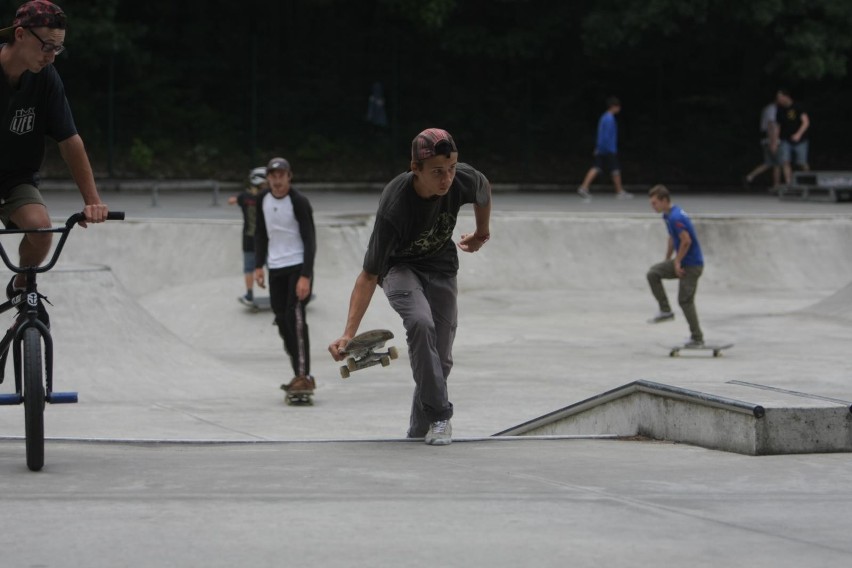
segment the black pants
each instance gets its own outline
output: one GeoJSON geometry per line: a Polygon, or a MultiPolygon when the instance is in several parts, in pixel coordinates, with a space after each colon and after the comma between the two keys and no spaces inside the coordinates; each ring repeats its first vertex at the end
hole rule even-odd
{"type": "Polygon", "coordinates": [[[290,357],[292,366],[295,376],[306,376],[310,374],[310,349],[308,327],[305,317],[305,302],[299,301],[296,294],[296,285],[300,277],[302,265],[269,270],[269,283],[271,306],[275,316],[275,322],[278,327],[279,333],[283,340],[285,349],[290,357]]]}

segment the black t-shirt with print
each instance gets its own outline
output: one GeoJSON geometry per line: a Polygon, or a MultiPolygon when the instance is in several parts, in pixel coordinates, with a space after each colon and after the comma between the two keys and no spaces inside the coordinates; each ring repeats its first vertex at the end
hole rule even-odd
{"type": "MultiPolygon", "coordinates": [[[[779,136],[781,140],[790,141],[790,137],[799,130],[802,124],[802,115],[807,113],[799,103],[794,103],[789,107],[777,106],[776,117],[779,127],[779,136]]],[[[808,132],[806,130],[799,142],[806,140],[808,132]]]]}
{"type": "Polygon", "coordinates": [[[258,192],[253,192],[247,189],[237,196],[237,204],[241,207],[243,218],[243,243],[242,250],[245,252],[254,252],[257,211],[257,205],[259,196],[258,192]]]}
{"type": "Polygon", "coordinates": [[[455,275],[458,270],[458,254],[452,237],[459,211],[462,205],[469,203],[486,205],[490,199],[488,190],[489,182],[482,173],[465,163],[457,163],[455,179],[447,194],[433,199],[424,199],[417,194],[414,188],[414,176],[412,172],[403,173],[395,178],[384,188],[380,201],[373,230],[363,264],[363,269],[368,273],[383,277],[390,268],[398,264],[405,264],[419,271],[455,275]]]}
{"type": "Polygon", "coordinates": [[[0,111],[2,115],[0,122],[0,196],[11,188],[24,183],[38,185],[38,173],[43,161],[46,135],[59,143],[78,133],[66,98],[63,84],[53,65],[48,65],[40,73],[24,72],[17,88],[10,86],[5,74],[0,69],[0,111]]]}

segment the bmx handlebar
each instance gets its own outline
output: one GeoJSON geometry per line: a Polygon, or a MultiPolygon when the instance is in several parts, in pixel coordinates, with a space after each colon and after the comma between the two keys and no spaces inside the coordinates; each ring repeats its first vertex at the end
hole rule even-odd
{"type": "MultiPolygon", "coordinates": [[[[13,272],[18,273],[32,272],[37,273],[47,272],[54,267],[63,248],[71,229],[76,225],[87,220],[84,212],[80,212],[71,215],[62,226],[57,227],[33,229],[4,229],[0,230],[0,235],[17,234],[42,233],[60,233],[60,239],[47,263],[43,265],[35,267],[21,267],[12,263],[7,254],[1,242],[0,245],[0,257],[5,265],[13,272]]],[[[107,214],[106,220],[125,220],[125,213],[121,211],[112,211],[107,214]]]]}
{"type": "MultiPolygon", "coordinates": [[[[64,226],[69,229],[78,223],[86,221],[85,213],[80,212],[72,215],[68,218],[64,226]]],[[[122,211],[112,211],[107,214],[106,221],[116,220],[120,221],[125,219],[125,213],[122,211]]],[[[50,231],[57,232],[63,232],[65,229],[49,229],[50,231]]],[[[31,232],[30,230],[25,232],[31,232]]]]}

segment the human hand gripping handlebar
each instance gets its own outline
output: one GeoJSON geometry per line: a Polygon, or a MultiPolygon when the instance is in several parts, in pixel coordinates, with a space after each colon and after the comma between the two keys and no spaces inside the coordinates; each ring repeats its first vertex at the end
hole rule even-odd
{"type": "MultiPolygon", "coordinates": [[[[65,225],[69,230],[74,225],[87,220],[84,212],[72,214],[65,223],[65,225]]],[[[107,213],[106,221],[114,220],[119,221],[125,219],[125,212],[121,211],[111,211],[107,213]]]]}
{"type": "MultiPolygon", "coordinates": [[[[46,272],[54,267],[63,248],[71,229],[76,225],[87,220],[84,212],[79,212],[71,215],[62,226],[57,227],[34,229],[6,229],[0,230],[0,234],[54,233],[59,233],[61,236],[48,262],[38,267],[21,267],[12,263],[2,245],[0,243],[0,258],[9,269],[16,273],[22,273],[30,271],[38,273],[46,272]]],[[[107,214],[106,220],[125,220],[125,213],[121,211],[112,211],[107,214]]]]}

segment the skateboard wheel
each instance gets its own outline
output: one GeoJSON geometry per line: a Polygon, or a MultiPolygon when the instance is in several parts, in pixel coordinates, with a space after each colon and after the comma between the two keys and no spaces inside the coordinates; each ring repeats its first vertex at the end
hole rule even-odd
{"type": "Polygon", "coordinates": [[[399,354],[398,355],[398,350],[395,346],[391,346],[388,350],[388,354],[390,358],[390,359],[394,360],[398,358],[399,354]]]}
{"type": "Polygon", "coordinates": [[[381,356],[380,362],[383,367],[389,366],[390,362],[390,358],[387,356],[383,356],[382,358],[381,356]]]}
{"type": "Polygon", "coordinates": [[[348,367],[346,366],[341,366],[340,369],[340,374],[343,379],[349,378],[350,376],[350,371],[348,367]]]}
{"type": "Polygon", "coordinates": [[[356,371],[357,369],[357,364],[354,358],[351,357],[346,360],[346,365],[349,371],[356,371]]]}
{"type": "Polygon", "coordinates": [[[678,350],[674,350],[670,352],[670,357],[675,357],[679,355],[679,354],[678,350]]]}

